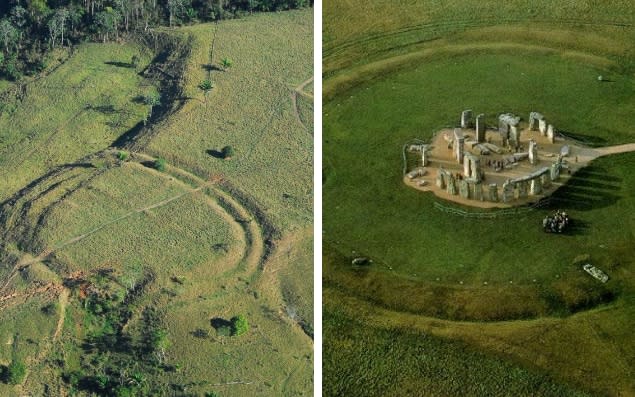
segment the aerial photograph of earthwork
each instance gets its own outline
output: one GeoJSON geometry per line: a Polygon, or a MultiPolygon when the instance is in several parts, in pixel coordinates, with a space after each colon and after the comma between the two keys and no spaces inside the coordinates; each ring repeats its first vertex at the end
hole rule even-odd
{"type": "Polygon", "coordinates": [[[631,1],[531,1],[451,0],[447,1],[329,0],[323,4],[323,180],[323,396],[635,396],[635,112],[635,8],[631,1]]]}
{"type": "Polygon", "coordinates": [[[10,0],[0,2],[0,396],[307,396],[313,393],[313,15],[312,0],[10,0]]]}

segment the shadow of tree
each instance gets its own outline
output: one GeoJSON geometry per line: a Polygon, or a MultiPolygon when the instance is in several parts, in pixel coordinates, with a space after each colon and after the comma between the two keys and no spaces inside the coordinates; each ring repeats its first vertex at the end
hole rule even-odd
{"type": "Polygon", "coordinates": [[[135,65],[129,62],[113,61],[107,61],[103,63],[105,64],[117,67],[126,68],[133,68],[136,66],[135,65]]]}
{"type": "Polygon", "coordinates": [[[214,149],[210,149],[206,150],[206,153],[211,156],[218,159],[223,159],[224,157],[223,153],[221,151],[214,149]]]}

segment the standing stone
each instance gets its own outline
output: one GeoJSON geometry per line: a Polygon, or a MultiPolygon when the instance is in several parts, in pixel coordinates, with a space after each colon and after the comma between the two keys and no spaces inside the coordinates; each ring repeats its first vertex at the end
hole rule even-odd
{"type": "Polygon", "coordinates": [[[521,132],[518,126],[512,126],[514,125],[510,126],[510,136],[509,140],[510,140],[509,144],[517,151],[518,151],[520,144],[520,138],[521,132]]]}
{"type": "Polygon", "coordinates": [[[547,123],[545,119],[539,119],[539,130],[542,136],[546,136],[547,130],[547,123]]]}
{"type": "Polygon", "coordinates": [[[555,139],[554,127],[550,124],[547,129],[547,136],[549,140],[550,143],[554,143],[555,139]]]}
{"type": "Polygon", "coordinates": [[[485,142],[486,130],[485,122],[484,119],[485,115],[483,114],[479,114],[476,118],[476,139],[478,143],[481,143],[485,142]]]}
{"type": "Polygon", "coordinates": [[[461,115],[461,128],[470,128],[473,126],[472,121],[472,116],[473,114],[471,109],[467,110],[464,110],[461,115]]]}
{"type": "Polygon", "coordinates": [[[514,198],[514,187],[510,180],[508,180],[503,184],[502,189],[502,201],[505,203],[511,202],[514,198]]]}
{"type": "Polygon", "coordinates": [[[459,164],[463,164],[464,150],[464,137],[463,133],[460,128],[454,128],[454,137],[453,141],[454,149],[454,154],[455,158],[459,164]]]}
{"type": "Polygon", "coordinates": [[[428,165],[429,161],[429,157],[428,152],[426,147],[425,146],[422,150],[422,157],[421,155],[422,162],[422,166],[425,167],[428,165]]]}
{"type": "Polygon", "coordinates": [[[542,185],[541,181],[539,177],[532,179],[530,183],[530,194],[533,195],[538,195],[542,193],[542,185]]]}
{"type": "Polygon", "coordinates": [[[541,175],[541,182],[543,186],[543,188],[549,188],[551,185],[551,179],[549,174],[547,173],[545,173],[541,175]]]}
{"type": "Polygon", "coordinates": [[[501,138],[502,144],[503,147],[507,146],[509,138],[509,125],[503,121],[499,120],[499,133],[501,138]]]}
{"type": "Polygon", "coordinates": [[[447,193],[451,195],[457,195],[457,191],[456,182],[454,176],[450,173],[448,174],[447,183],[447,193]]]}
{"type": "Polygon", "coordinates": [[[473,193],[472,198],[475,200],[482,201],[484,200],[483,195],[483,190],[482,183],[476,181],[473,185],[473,193]]]}
{"type": "Polygon", "coordinates": [[[470,197],[469,194],[469,182],[463,179],[459,181],[459,191],[460,197],[467,199],[470,197]]]}
{"type": "Polygon", "coordinates": [[[538,163],[538,158],[537,145],[535,140],[531,139],[529,142],[529,151],[528,149],[529,156],[528,156],[530,164],[535,165],[538,163]]]}
{"type": "Polygon", "coordinates": [[[445,189],[446,188],[445,175],[445,171],[442,169],[438,169],[436,179],[436,186],[441,189],[445,189]]]}
{"type": "Polygon", "coordinates": [[[498,187],[496,183],[494,183],[488,185],[488,193],[489,201],[496,202],[498,202],[498,187]]]}
{"type": "Polygon", "coordinates": [[[559,162],[556,162],[552,164],[550,171],[550,177],[552,181],[555,181],[559,179],[560,173],[560,167],[561,167],[559,162]]]}
{"type": "Polygon", "coordinates": [[[522,181],[517,184],[518,186],[518,198],[521,199],[526,198],[528,195],[528,182],[526,181],[522,181]]]}
{"type": "Polygon", "coordinates": [[[538,129],[539,120],[545,119],[544,118],[544,117],[541,113],[535,112],[530,112],[529,121],[529,128],[532,132],[538,129]]]}

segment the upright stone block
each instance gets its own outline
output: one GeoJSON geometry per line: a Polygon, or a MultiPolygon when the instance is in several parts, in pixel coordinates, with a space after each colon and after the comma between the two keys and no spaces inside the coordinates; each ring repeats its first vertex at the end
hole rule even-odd
{"type": "Polygon", "coordinates": [[[503,184],[502,189],[502,200],[504,203],[508,203],[514,200],[514,185],[508,180],[503,184]]]}
{"type": "Polygon", "coordinates": [[[535,165],[538,163],[538,159],[537,144],[535,140],[531,139],[529,142],[529,148],[528,152],[529,156],[528,156],[530,164],[535,165]]]}
{"type": "Polygon", "coordinates": [[[539,130],[542,136],[546,136],[547,130],[547,123],[545,119],[540,119],[539,122],[539,130]]]}
{"type": "Polygon", "coordinates": [[[485,119],[484,121],[485,115],[483,114],[479,114],[476,118],[476,139],[478,143],[482,143],[485,142],[486,138],[486,132],[485,119]]]}
{"type": "Polygon", "coordinates": [[[560,173],[560,168],[561,166],[559,162],[555,162],[557,163],[553,163],[550,170],[550,175],[551,181],[555,181],[559,179],[560,173]]]}
{"type": "Polygon", "coordinates": [[[467,109],[469,110],[464,110],[461,115],[461,128],[471,128],[473,125],[472,118],[473,114],[471,109],[467,109]]]}
{"type": "Polygon", "coordinates": [[[474,182],[476,183],[473,183],[473,191],[472,198],[475,200],[479,201],[483,201],[484,200],[483,195],[483,188],[482,183],[478,182],[474,182]]]}
{"type": "Polygon", "coordinates": [[[467,199],[470,198],[469,191],[469,185],[468,181],[464,180],[459,180],[459,191],[460,197],[467,199]]]}
{"type": "Polygon", "coordinates": [[[528,194],[528,182],[526,181],[522,181],[518,183],[517,182],[518,188],[518,198],[521,199],[527,198],[528,194]]]}
{"type": "Polygon", "coordinates": [[[488,185],[488,195],[489,201],[494,202],[498,202],[498,185],[495,183],[488,185]]]}
{"type": "Polygon", "coordinates": [[[509,143],[517,152],[519,147],[521,136],[520,138],[521,132],[518,126],[512,126],[514,125],[510,126],[509,143]]]}
{"type": "Polygon", "coordinates": [[[542,184],[540,178],[540,177],[531,180],[530,185],[530,194],[533,195],[538,195],[542,193],[542,184]]]}
{"type": "Polygon", "coordinates": [[[554,143],[555,141],[555,137],[554,126],[550,124],[547,129],[547,136],[549,140],[550,143],[554,143]]]}
{"type": "Polygon", "coordinates": [[[436,179],[436,186],[441,189],[445,189],[446,187],[446,177],[445,173],[443,169],[438,169],[436,179]]]}
{"type": "Polygon", "coordinates": [[[453,175],[452,174],[448,174],[447,183],[447,193],[451,195],[457,195],[457,192],[456,181],[453,175]]]}
{"type": "Polygon", "coordinates": [[[457,127],[454,131],[453,148],[454,146],[454,156],[458,163],[461,164],[463,163],[464,153],[464,136],[462,130],[457,127]]]}
{"type": "Polygon", "coordinates": [[[549,174],[547,173],[544,174],[540,176],[542,185],[545,189],[550,187],[551,185],[551,179],[549,174]]]}
{"type": "Polygon", "coordinates": [[[543,115],[537,112],[530,112],[529,121],[529,128],[532,132],[538,129],[539,120],[545,119],[543,115]]]}

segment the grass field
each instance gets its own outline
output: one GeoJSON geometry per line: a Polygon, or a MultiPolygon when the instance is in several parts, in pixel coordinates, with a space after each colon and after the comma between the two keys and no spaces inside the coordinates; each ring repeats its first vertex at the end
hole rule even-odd
{"type": "Polygon", "coordinates": [[[633,395],[633,344],[625,334],[635,321],[631,307],[634,295],[632,250],[635,181],[630,174],[635,155],[627,154],[599,159],[557,192],[550,208],[489,220],[458,217],[435,209],[435,196],[410,190],[402,182],[401,146],[411,138],[429,139],[440,128],[458,125],[461,110],[470,108],[486,114],[492,126],[498,113],[513,112],[527,118],[529,111],[542,111],[556,127],[598,146],[635,141],[635,135],[624,114],[634,105],[632,62],[630,15],[623,4],[592,8],[579,4],[557,8],[547,3],[521,7],[517,2],[452,2],[441,5],[423,2],[396,7],[390,2],[377,1],[364,5],[351,2],[325,5],[324,84],[324,284],[325,318],[342,318],[360,328],[351,339],[342,338],[339,321],[325,324],[325,384],[333,384],[328,395],[339,395],[353,382],[349,376],[362,376],[366,367],[384,381],[368,381],[369,395],[398,394],[399,387],[409,387],[404,395],[455,395],[451,385],[462,384],[468,389],[475,383],[459,372],[435,373],[402,382],[390,375],[408,374],[413,365],[377,358],[390,333],[395,354],[417,356],[413,340],[431,334],[441,337],[450,368],[483,361],[465,352],[457,340],[491,359],[494,366],[519,366],[503,389],[489,383],[488,376],[497,370],[475,367],[490,395],[506,395],[511,388],[528,395],[576,395],[572,389],[539,389],[532,381],[546,374],[553,382],[600,395],[633,395]],[[579,226],[566,236],[545,235],[539,226],[543,217],[561,206],[571,213],[579,226]],[[579,260],[589,260],[613,275],[607,286],[600,285],[580,270],[579,260]],[[350,260],[359,255],[373,259],[371,267],[353,267],[350,260]],[[354,353],[346,363],[336,358],[345,345],[354,353]],[[611,84],[598,83],[597,75],[610,76],[611,84]]]}
{"type": "Polygon", "coordinates": [[[6,342],[0,349],[0,365],[8,366],[13,358],[26,363],[27,377],[18,387],[0,383],[1,395],[113,395],[126,392],[135,395],[201,396],[213,392],[223,396],[266,395],[309,395],[312,390],[313,286],[312,274],[312,127],[311,77],[312,73],[312,11],[303,10],[174,29],[162,29],[145,44],[84,44],[76,48],[70,58],[48,74],[27,82],[26,95],[2,108],[0,142],[0,264],[0,335],[6,342]],[[227,325],[236,315],[244,315],[250,325],[245,335],[229,337],[227,325]],[[151,116],[139,96],[161,90],[161,103],[151,116]],[[228,144],[236,149],[233,160],[219,159],[217,153],[228,144]],[[215,85],[206,97],[197,85],[210,76],[215,85]],[[126,66],[134,53],[144,56],[138,71],[126,66]],[[234,65],[224,72],[218,68],[222,57],[230,58],[234,65]],[[165,79],[185,65],[184,74],[165,79]],[[158,168],[159,155],[168,160],[158,168]],[[213,39],[215,56],[210,62],[213,39]]]}

